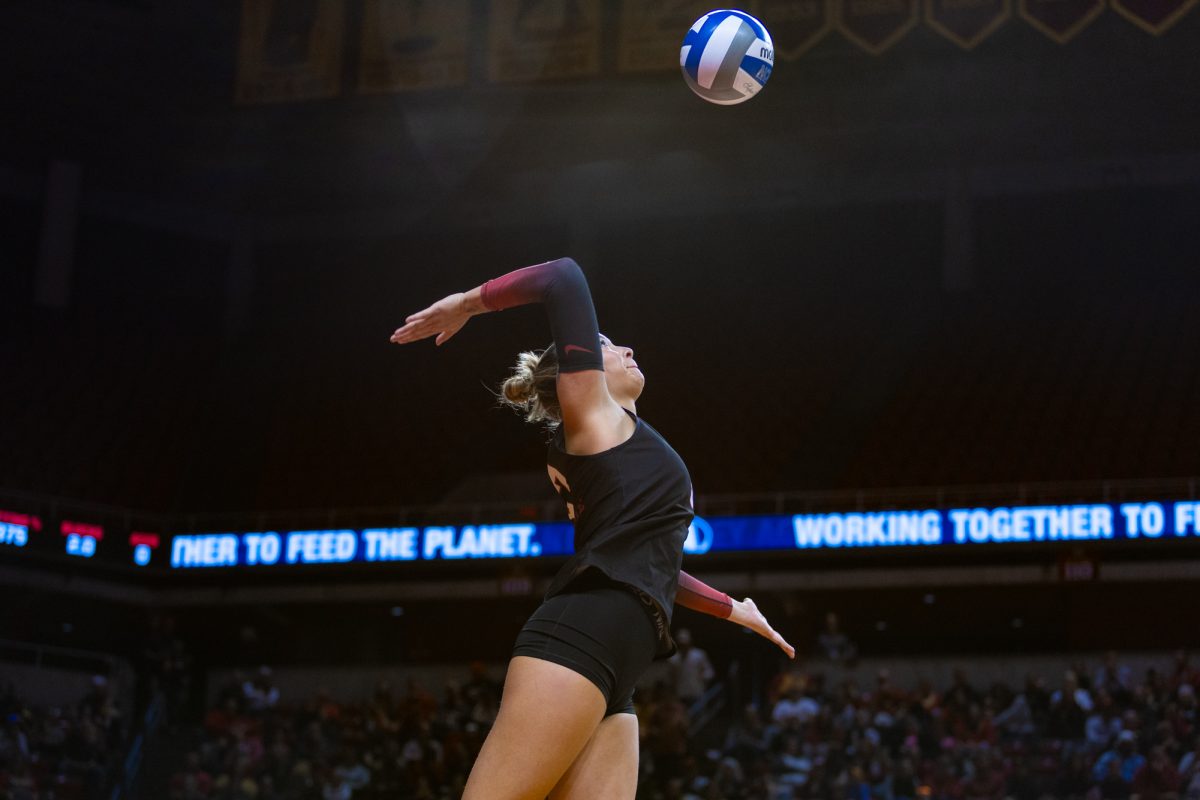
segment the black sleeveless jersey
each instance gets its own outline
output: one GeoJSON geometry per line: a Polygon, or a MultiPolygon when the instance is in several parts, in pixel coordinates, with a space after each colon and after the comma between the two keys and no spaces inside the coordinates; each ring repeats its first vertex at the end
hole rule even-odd
{"type": "Polygon", "coordinates": [[[549,447],[547,468],[554,486],[565,501],[574,526],[574,554],[556,575],[547,593],[548,598],[560,593],[590,570],[598,570],[612,580],[632,588],[650,607],[657,621],[661,656],[675,651],[669,628],[682,559],[682,548],[693,516],[691,478],[682,460],[659,433],[633,413],[626,411],[635,420],[635,430],[628,440],[599,454],[581,456],[565,453],[562,429],[557,431],[549,447]]]}

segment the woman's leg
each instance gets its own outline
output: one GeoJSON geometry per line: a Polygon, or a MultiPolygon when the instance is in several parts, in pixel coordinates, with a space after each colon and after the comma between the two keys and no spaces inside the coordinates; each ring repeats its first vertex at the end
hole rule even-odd
{"type": "Polygon", "coordinates": [[[591,800],[598,797],[607,800],[633,800],[636,794],[639,758],[639,732],[637,716],[627,713],[617,713],[603,719],[586,745],[549,795],[549,800],[591,800]]]}
{"type": "Polygon", "coordinates": [[[484,744],[468,779],[462,800],[543,800],[588,743],[604,716],[606,705],[604,696],[594,683],[575,671],[555,663],[525,656],[516,656],[510,662],[497,719],[484,744]]]}

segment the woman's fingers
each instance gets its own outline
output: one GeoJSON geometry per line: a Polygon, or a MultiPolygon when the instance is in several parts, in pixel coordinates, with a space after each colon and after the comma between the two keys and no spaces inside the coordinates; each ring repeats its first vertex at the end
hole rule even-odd
{"type": "Polygon", "coordinates": [[[462,294],[448,296],[428,307],[410,315],[405,320],[405,324],[393,333],[390,340],[394,343],[401,344],[412,342],[436,335],[435,344],[440,345],[449,339],[463,326],[470,315],[462,311],[462,294]]]}
{"type": "Polygon", "coordinates": [[[461,324],[441,328],[437,321],[431,321],[426,319],[412,321],[395,331],[390,338],[391,343],[404,344],[421,340],[436,335],[435,344],[440,346],[454,336],[462,328],[461,324]]]}
{"type": "Polygon", "coordinates": [[[391,338],[394,343],[403,343],[424,338],[436,332],[436,328],[423,319],[416,319],[409,317],[410,321],[395,331],[391,338]]]}
{"type": "Polygon", "coordinates": [[[776,631],[773,628],[751,598],[745,598],[744,602],[753,612],[761,626],[759,633],[782,649],[790,658],[794,659],[795,655],[795,649],[776,631]]]}

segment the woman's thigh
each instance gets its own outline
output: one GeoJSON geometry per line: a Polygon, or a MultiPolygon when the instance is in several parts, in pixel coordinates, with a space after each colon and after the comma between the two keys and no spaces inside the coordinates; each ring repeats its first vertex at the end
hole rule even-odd
{"type": "Polygon", "coordinates": [[[462,800],[541,800],[546,797],[591,739],[605,714],[605,697],[593,682],[565,666],[535,658],[516,656],[510,662],[497,719],[483,746],[469,777],[462,800]]]}
{"type": "Polygon", "coordinates": [[[549,795],[549,800],[590,800],[595,797],[610,800],[634,800],[637,786],[639,757],[639,730],[636,716],[628,713],[618,713],[607,717],[601,722],[586,745],[549,795]]]}

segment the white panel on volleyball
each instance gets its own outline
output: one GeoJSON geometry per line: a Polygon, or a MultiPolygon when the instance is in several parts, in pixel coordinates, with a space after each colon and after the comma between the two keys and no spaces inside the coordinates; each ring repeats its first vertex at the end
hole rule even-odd
{"type": "Polygon", "coordinates": [[[720,68],[735,37],[744,23],[742,19],[736,16],[730,16],[724,20],[714,29],[707,42],[701,56],[697,72],[697,83],[704,88],[711,88],[720,68]]]}

